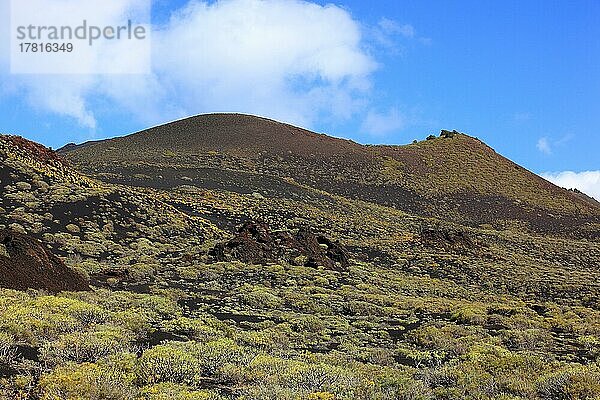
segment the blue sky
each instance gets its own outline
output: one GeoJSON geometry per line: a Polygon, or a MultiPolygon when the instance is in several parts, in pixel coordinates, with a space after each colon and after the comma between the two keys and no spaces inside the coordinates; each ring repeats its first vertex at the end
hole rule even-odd
{"type": "MultiPolygon", "coordinates": [[[[564,175],[547,176],[564,185],[577,186],[600,197],[600,133],[600,3],[596,0],[561,1],[543,0],[482,2],[478,1],[362,1],[306,2],[287,0],[238,0],[199,2],[155,0],[152,5],[154,62],[151,75],[127,76],[29,76],[8,74],[7,53],[0,63],[0,132],[18,134],[54,147],[73,142],[121,135],[188,115],[220,111],[247,112],[283,120],[318,131],[367,143],[404,144],[444,129],[455,129],[481,138],[505,156],[538,173],[571,171],[588,173],[561,180],[564,175]]],[[[8,0],[0,0],[3,21],[1,50],[6,53],[8,36],[8,0]]]]}

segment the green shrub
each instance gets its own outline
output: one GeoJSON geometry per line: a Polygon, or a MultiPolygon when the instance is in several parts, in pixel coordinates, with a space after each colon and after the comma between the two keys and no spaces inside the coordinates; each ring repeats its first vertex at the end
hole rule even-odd
{"type": "Polygon", "coordinates": [[[0,370],[10,369],[15,365],[17,356],[17,351],[14,339],[15,338],[5,332],[0,332],[0,370]]]}
{"type": "Polygon", "coordinates": [[[42,400],[114,400],[134,400],[137,395],[137,390],[133,384],[133,375],[113,364],[95,364],[89,363],[77,364],[69,363],[56,369],[40,378],[39,386],[42,400]]]}
{"type": "Polygon", "coordinates": [[[478,325],[482,325],[486,322],[487,316],[487,310],[482,306],[469,305],[461,307],[452,312],[451,316],[452,320],[457,322],[461,324],[478,325]]]}
{"type": "Polygon", "coordinates": [[[41,359],[51,365],[60,365],[69,361],[73,361],[78,363],[87,362],[95,362],[110,355],[128,351],[131,338],[124,335],[120,330],[112,328],[105,327],[105,329],[89,332],[75,332],[62,335],[58,340],[46,343],[41,349],[41,359]]]}
{"type": "Polygon", "coordinates": [[[481,332],[481,328],[469,326],[461,326],[450,323],[445,325],[440,324],[440,326],[432,325],[428,325],[420,327],[410,333],[409,338],[416,344],[429,350],[434,350],[446,353],[452,356],[458,356],[466,354],[473,345],[483,341],[486,336],[481,332]]]}
{"type": "Polygon", "coordinates": [[[581,366],[579,367],[571,367],[565,370],[556,372],[541,378],[537,384],[539,397],[543,399],[554,400],[592,400],[597,399],[600,395],[600,369],[596,364],[588,367],[581,366]]]}
{"type": "Polygon", "coordinates": [[[207,342],[221,338],[230,334],[231,329],[224,323],[211,316],[205,316],[201,318],[196,318],[180,317],[172,320],[166,321],[161,324],[161,330],[183,334],[192,339],[199,342],[207,342]]]}
{"type": "Polygon", "coordinates": [[[538,329],[527,329],[525,330],[510,330],[502,333],[502,338],[506,346],[511,349],[517,350],[544,351],[550,347],[552,343],[552,337],[549,331],[538,329]]]}
{"type": "Polygon", "coordinates": [[[4,312],[0,312],[0,328],[12,334],[19,340],[32,344],[36,344],[55,339],[62,334],[86,329],[91,324],[104,321],[107,315],[105,311],[95,305],[68,298],[51,296],[44,296],[16,303],[8,307],[4,312]]]}
{"type": "Polygon", "coordinates": [[[252,307],[258,309],[276,309],[282,305],[283,301],[281,298],[273,294],[266,290],[262,289],[254,289],[246,293],[242,294],[242,301],[252,307]]]}
{"type": "Polygon", "coordinates": [[[144,384],[153,384],[167,382],[180,384],[193,385],[197,383],[203,372],[203,367],[195,351],[191,352],[188,346],[177,346],[168,344],[156,346],[144,352],[138,363],[137,374],[140,382],[144,384]]]}
{"type": "Polygon", "coordinates": [[[184,385],[179,385],[171,383],[162,383],[159,384],[143,387],[140,392],[140,396],[139,400],[219,400],[223,398],[214,392],[206,390],[194,390],[184,385]]]}

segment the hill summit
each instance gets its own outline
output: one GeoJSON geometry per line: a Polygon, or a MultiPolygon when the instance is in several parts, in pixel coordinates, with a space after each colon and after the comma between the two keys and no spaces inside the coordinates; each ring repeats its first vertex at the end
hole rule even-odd
{"type": "Polygon", "coordinates": [[[261,180],[284,180],[346,197],[380,204],[421,216],[437,217],[473,226],[488,225],[501,229],[517,225],[534,231],[552,233],[575,232],[597,222],[600,215],[600,205],[593,200],[556,186],[500,155],[480,140],[458,132],[443,130],[439,136],[431,136],[426,140],[402,146],[365,145],[312,132],[286,124],[254,116],[235,114],[209,114],[183,119],[123,137],[64,147],[60,152],[81,169],[103,179],[136,184],[136,176],[147,176],[139,185],[161,187],[182,184],[173,168],[192,181],[211,180],[216,186],[225,172],[229,186],[237,180],[240,192],[251,190],[245,185],[249,178],[261,180]]]}

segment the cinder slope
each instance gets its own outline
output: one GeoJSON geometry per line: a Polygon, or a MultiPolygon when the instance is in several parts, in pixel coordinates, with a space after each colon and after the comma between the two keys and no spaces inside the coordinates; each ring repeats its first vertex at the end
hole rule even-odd
{"type": "Polygon", "coordinates": [[[52,292],[89,290],[88,283],[83,275],[66,267],[64,263],[40,242],[32,237],[9,230],[0,230],[0,287],[21,290],[32,289],[44,289],[52,292]]]}
{"type": "Polygon", "coordinates": [[[143,265],[149,275],[163,263],[167,264],[183,249],[192,249],[220,232],[212,224],[200,218],[188,216],[153,196],[129,188],[104,183],[88,177],[76,171],[63,159],[50,149],[20,137],[0,135],[0,233],[0,242],[3,246],[0,250],[0,286],[23,289],[27,287],[42,288],[52,291],[83,288],[83,284],[62,263],[85,269],[92,277],[92,284],[110,277],[128,280],[133,274],[136,266],[143,265]]]}
{"type": "MultiPolygon", "coordinates": [[[[471,225],[489,224],[499,229],[517,226],[540,232],[586,234],[600,220],[600,205],[594,201],[557,187],[505,158],[477,139],[459,133],[445,132],[441,137],[403,146],[365,146],[346,140],[334,138],[263,118],[234,114],[210,114],[185,119],[120,138],[64,147],[61,152],[78,167],[103,179],[147,186],[164,187],[169,185],[169,178],[162,173],[171,169],[184,170],[187,177],[202,186],[209,176],[220,177],[225,170],[238,175],[241,188],[250,173],[266,180],[290,178],[295,182],[332,193],[390,206],[418,215],[431,216],[471,225]],[[135,182],[134,175],[146,175],[145,182],[135,182]],[[201,170],[204,176],[194,176],[201,170]]],[[[174,178],[173,187],[182,183],[174,178]]],[[[237,179],[229,175],[228,182],[237,179]]]]}

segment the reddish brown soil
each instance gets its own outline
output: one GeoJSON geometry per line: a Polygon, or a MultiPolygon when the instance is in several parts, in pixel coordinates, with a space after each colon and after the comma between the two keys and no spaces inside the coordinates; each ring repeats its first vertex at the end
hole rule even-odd
{"type": "Polygon", "coordinates": [[[66,166],[67,162],[59,155],[54,151],[40,144],[31,141],[19,136],[7,136],[6,139],[13,145],[19,149],[33,158],[42,162],[51,162],[61,164],[66,166]]]}
{"type": "Polygon", "coordinates": [[[57,257],[53,254],[38,240],[26,235],[9,230],[1,230],[0,235],[0,242],[6,251],[0,254],[0,287],[20,290],[31,289],[43,289],[51,292],[68,291],[80,291],[89,290],[88,283],[82,275],[70,269],[57,257]]]}
{"type": "Polygon", "coordinates": [[[124,137],[103,141],[67,146],[59,151],[83,171],[102,180],[144,186],[161,187],[182,185],[181,176],[193,178],[193,184],[203,188],[216,188],[245,193],[275,189],[269,195],[288,197],[292,185],[281,185],[279,180],[292,178],[295,182],[334,194],[393,207],[414,215],[441,218],[457,223],[473,226],[488,224],[502,230],[507,222],[516,221],[532,232],[590,238],[590,231],[580,228],[600,222],[600,204],[591,199],[555,186],[500,155],[480,140],[458,133],[405,146],[369,146],[312,132],[263,118],[236,114],[212,114],[187,118],[124,137]],[[137,183],[134,178],[138,168],[149,178],[137,183]],[[107,173],[114,178],[109,178],[98,173],[107,173]]]}
{"type": "Polygon", "coordinates": [[[220,154],[233,154],[256,157],[260,154],[285,154],[292,153],[304,156],[330,156],[342,154],[350,154],[367,156],[369,152],[366,147],[346,139],[335,138],[264,118],[240,114],[210,114],[188,118],[145,130],[142,134],[137,133],[123,137],[100,141],[87,142],[81,145],[70,144],[58,150],[59,154],[86,149],[94,154],[97,144],[102,145],[108,152],[101,155],[110,159],[126,160],[132,157],[146,157],[150,158],[156,154],[157,145],[160,149],[175,151],[178,156],[199,152],[214,151],[220,154]]]}

